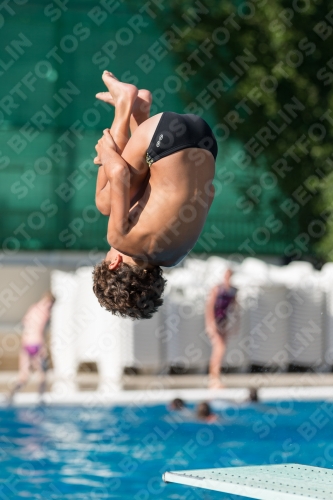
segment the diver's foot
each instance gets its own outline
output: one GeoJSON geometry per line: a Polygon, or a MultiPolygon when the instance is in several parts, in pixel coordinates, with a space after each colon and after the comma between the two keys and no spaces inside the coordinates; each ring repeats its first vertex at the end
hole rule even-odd
{"type": "Polygon", "coordinates": [[[102,79],[112,97],[114,105],[116,105],[121,102],[125,102],[131,107],[133,106],[136,99],[138,95],[138,89],[134,85],[121,82],[115,78],[113,74],[108,71],[103,71],[102,79]]]}
{"type": "MultiPolygon", "coordinates": [[[[145,89],[139,89],[137,97],[132,108],[132,114],[136,117],[137,121],[143,121],[149,117],[150,113],[150,109],[152,102],[152,96],[151,92],[145,89]]],[[[110,92],[100,92],[96,94],[97,98],[111,105],[115,106],[115,102],[110,92]]]]}

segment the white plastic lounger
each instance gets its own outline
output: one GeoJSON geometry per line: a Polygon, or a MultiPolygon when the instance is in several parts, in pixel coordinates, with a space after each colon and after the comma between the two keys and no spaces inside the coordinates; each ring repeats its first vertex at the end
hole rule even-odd
{"type": "Polygon", "coordinates": [[[164,473],[163,478],[164,482],[170,482],[243,496],[261,500],[333,500],[333,470],[296,464],[284,464],[282,465],[254,466],[191,470],[187,470],[164,473]]]}

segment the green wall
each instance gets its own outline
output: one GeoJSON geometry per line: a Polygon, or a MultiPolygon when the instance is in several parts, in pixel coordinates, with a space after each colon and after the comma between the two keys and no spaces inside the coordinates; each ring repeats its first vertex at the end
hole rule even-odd
{"type": "MultiPolygon", "coordinates": [[[[36,249],[90,250],[107,248],[105,237],[107,219],[96,211],[94,204],[96,168],[92,162],[94,147],[104,128],[110,125],[113,115],[113,109],[95,99],[95,93],[105,89],[100,76],[104,69],[112,70],[120,79],[135,82],[139,88],[148,88],[155,93],[154,113],[166,110],[185,112],[180,96],[181,92],[186,91],[186,84],[175,73],[176,66],[172,53],[156,42],[161,35],[154,23],[154,15],[162,15],[155,4],[140,13],[138,9],[142,3],[106,0],[98,2],[69,0],[46,3],[20,0],[21,6],[12,1],[9,8],[1,10],[0,23],[3,49],[0,63],[2,98],[0,102],[1,144],[0,154],[1,192],[1,209],[0,237],[3,250],[36,249]],[[141,62],[147,53],[155,54],[155,66],[151,72],[141,62]]],[[[249,186],[243,171],[232,158],[237,151],[237,144],[226,141],[220,144],[217,166],[216,185],[217,194],[201,237],[194,250],[200,252],[281,254],[296,228],[289,228],[289,234],[283,233],[274,217],[272,200],[280,196],[276,189],[265,189],[266,196],[257,211],[241,198],[243,185],[249,186]]],[[[213,110],[204,116],[214,129],[215,124],[213,110]]],[[[253,184],[257,184],[258,171],[253,174],[253,184]]]]}

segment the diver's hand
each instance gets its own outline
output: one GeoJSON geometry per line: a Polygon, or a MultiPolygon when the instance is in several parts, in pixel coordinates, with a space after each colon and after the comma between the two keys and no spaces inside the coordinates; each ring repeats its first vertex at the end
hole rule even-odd
{"type": "Polygon", "coordinates": [[[121,158],[117,151],[117,147],[113,139],[109,129],[104,129],[102,138],[100,139],[95,147],[97,155],[94,159],[94,163],[98,165],[105,165],[109,164],[113,162],[119,158],[121,158]]]}

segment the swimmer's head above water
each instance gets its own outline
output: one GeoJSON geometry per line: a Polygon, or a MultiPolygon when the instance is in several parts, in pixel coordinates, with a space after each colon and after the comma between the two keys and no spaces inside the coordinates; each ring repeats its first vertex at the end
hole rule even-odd
{"type": "Polygon", "coordinates": [[[166,281],[163,277],[161,267],[150,265],[139,260],[123,254],[112,248],[107,254],[105,260],[95,266],[93,273],[93,290],[98,299],[100,305],[112,313],[124,317],[130,317],[133,319],[146,319],[151,318],[163,301],[161,297],[165,286],[166,281]]]}

